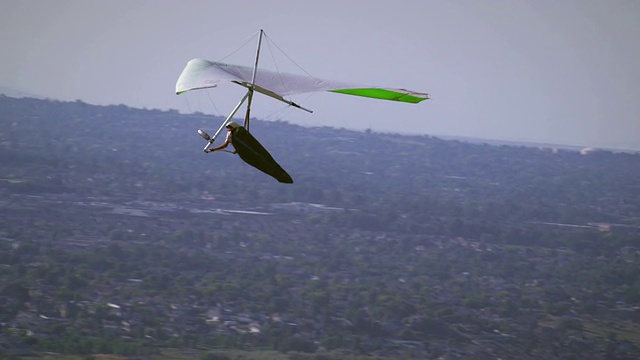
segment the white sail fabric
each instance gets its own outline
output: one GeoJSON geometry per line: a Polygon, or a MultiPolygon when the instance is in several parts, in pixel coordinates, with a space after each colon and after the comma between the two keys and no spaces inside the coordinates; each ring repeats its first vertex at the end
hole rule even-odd
{"type": "MultiPolygon", "coordinates": [[[[186,66],[178,79],[176,86],[176,93],[180,94],[190,90],[216,87],[219,83],[228,81],[246,85],[251,84],[253,69],[249,67],[208,61],[204,59],[197,58],[188,62],[186,66]]],[[[324,80],[300,75],[281,73],[260,69],[256,73],[255,85],[282,96],[304,93],[350,88],[361,88],[362,86],[340,82],[324,80]]]]}
{"type": "Polygon", "coordinates": [[[197,58],[187,63],[176,84],[176,93],[180,94],[191,90],[215,87],[222,82],[232,82],[243,86],[285,102],[291,105],[299,106],[282,97],[288,95],[321,91],[327,91],[358,96],[402,102],[413,103],[418,103],[429,98],[428,94],[404,89],[365,86],[292,74],[282,73],[259,69],[256,74],[255,85],[251,81],[254,70],[250,67],[226,64],[197,58]]]}

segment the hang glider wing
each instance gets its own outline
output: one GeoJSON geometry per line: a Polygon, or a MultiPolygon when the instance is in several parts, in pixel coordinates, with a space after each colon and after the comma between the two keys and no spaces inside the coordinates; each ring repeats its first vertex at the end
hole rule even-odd
{"type": "Polygon", "coordinates": [[[226,64],[197,58],[188,62],[178,79],[176,86],[176,93],[180,94],[192,90],[216,87],[219,83],[231,82],[248,88],[252,88],[256,91],[298,107],[298,105],[284,98],[284,96],[304,93],[324,91],[395,101],[411,103],[418,103],[429,98],[428,94],[401,89],[377,87],[371,87],[315,78],[299,75],[275,72],[261,69],[257,72],[256,80],[253,87],[251,83],[253,69],[249,67],[226,64]]]}

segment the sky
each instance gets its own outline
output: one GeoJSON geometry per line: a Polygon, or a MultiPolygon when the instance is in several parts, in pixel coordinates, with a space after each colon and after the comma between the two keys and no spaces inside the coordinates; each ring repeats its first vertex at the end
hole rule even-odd
{"type": "MultiPolygon", "coordinates": [[[[176,96],[174,83],[188,60],[197,57],[249,66],[253,66],[258,31],[263,28],[269,40],[262,46],[260,67],[367,85],[403,88],[430,93],[431,99],[415,105],[326,93],[296,96],[292,99],[315,113],[309,114],[264,97],[255,96],[252,117],[284,121],[305,126],[322,126],[393,133],[459,137],[640,150],[640,53],[640,1],[634,0],[334,0],[312,1],[288,0],[180,0],[0,0],[0,87],[44,97],[103,105],[122,104],[133,107],[226,115],[243,94],[241,87],[231,85],[176,96]]],[[[220,125],[212,120],[211,129],[220,125]]]]}

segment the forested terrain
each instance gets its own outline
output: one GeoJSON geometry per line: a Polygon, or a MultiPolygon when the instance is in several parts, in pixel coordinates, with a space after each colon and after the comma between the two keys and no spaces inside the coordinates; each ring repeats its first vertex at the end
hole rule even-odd
{"type": "Polygon", "coordinates": [[[204,154],[196,128],[210,129],[218,122],[201,114],[184,115],[174,112],[0,96],[0,353],[12,357],[48,353],[74,355],[111,354],[161,357],[165,348],[180,349],[202,359],[246,358],[252,356],[321,359],[366,357],[491,359],[496,358],[637,359],[640,354],[640,163],[639,154],[480,144],[422,136],[406,136],[325,128],[305,128],[282,122],[253,121],[251,131],[294,178],[294,185],[282,185],[227,153],[204,154]]]}

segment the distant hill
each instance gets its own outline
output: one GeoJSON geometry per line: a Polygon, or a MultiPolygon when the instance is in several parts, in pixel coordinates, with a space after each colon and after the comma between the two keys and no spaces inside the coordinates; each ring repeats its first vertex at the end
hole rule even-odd
{"type": "Polygon", "coordinates": [[[422,199],[437,199],[458,204],[491,202],[533,204],[544,202],[590,207],[595,198],[636,197],[640,156],[603,151],[582,155],[576,151],[518,146],[480,144],[432,137],[360,132],[322,127],[305,128],[284,122],[252,121],[252,132],[294,179],[294,185],[283,185],[245,164],[236,156],[226,153],[206,154],[202,152],[205,142],[195,133],[200,127],[212,132],[222,119],[199,115],[183,115],[176,111],[142,110],[120,105],[102,106],[90,105],[80,101],[70,102],[0,96],[2,133],[1,140],[2,172],[45,188],[64,185],[66,190],[102,192],[101,186],[147,198],[157,193],[190,195],[211,192],[245,201],[301,201],[318,202],[334,206],[371,205],[386,201],[418,202],[422,199]]]}
{"type": "MultiPolygon", "coordinates": [[[[479,144],[487,143],[486,144],[501,146],[499,145],[535,147],[538,148],[557,149],[577,151],[581,151],[585,149],[595,149],[591,147],[577,146],[549,143],[545,143],[526,141],[515,141],[503,140],[487,139],[468,137],[446,136],[438,136],[443,139],[450,140],[456,140],[479,144]]],[[[632,153],[639,153],[640,150],[628,148],[597,148],[597,149],[606,151],[632,153]]]]}
{"type": "Polygon", "coordinates": [[[8,97],[17,98],[31,98],[44,99],[44,97],[40,96],[24,91],[4,86],[0,86],[0,95],[4,95],[8,97]]]}

